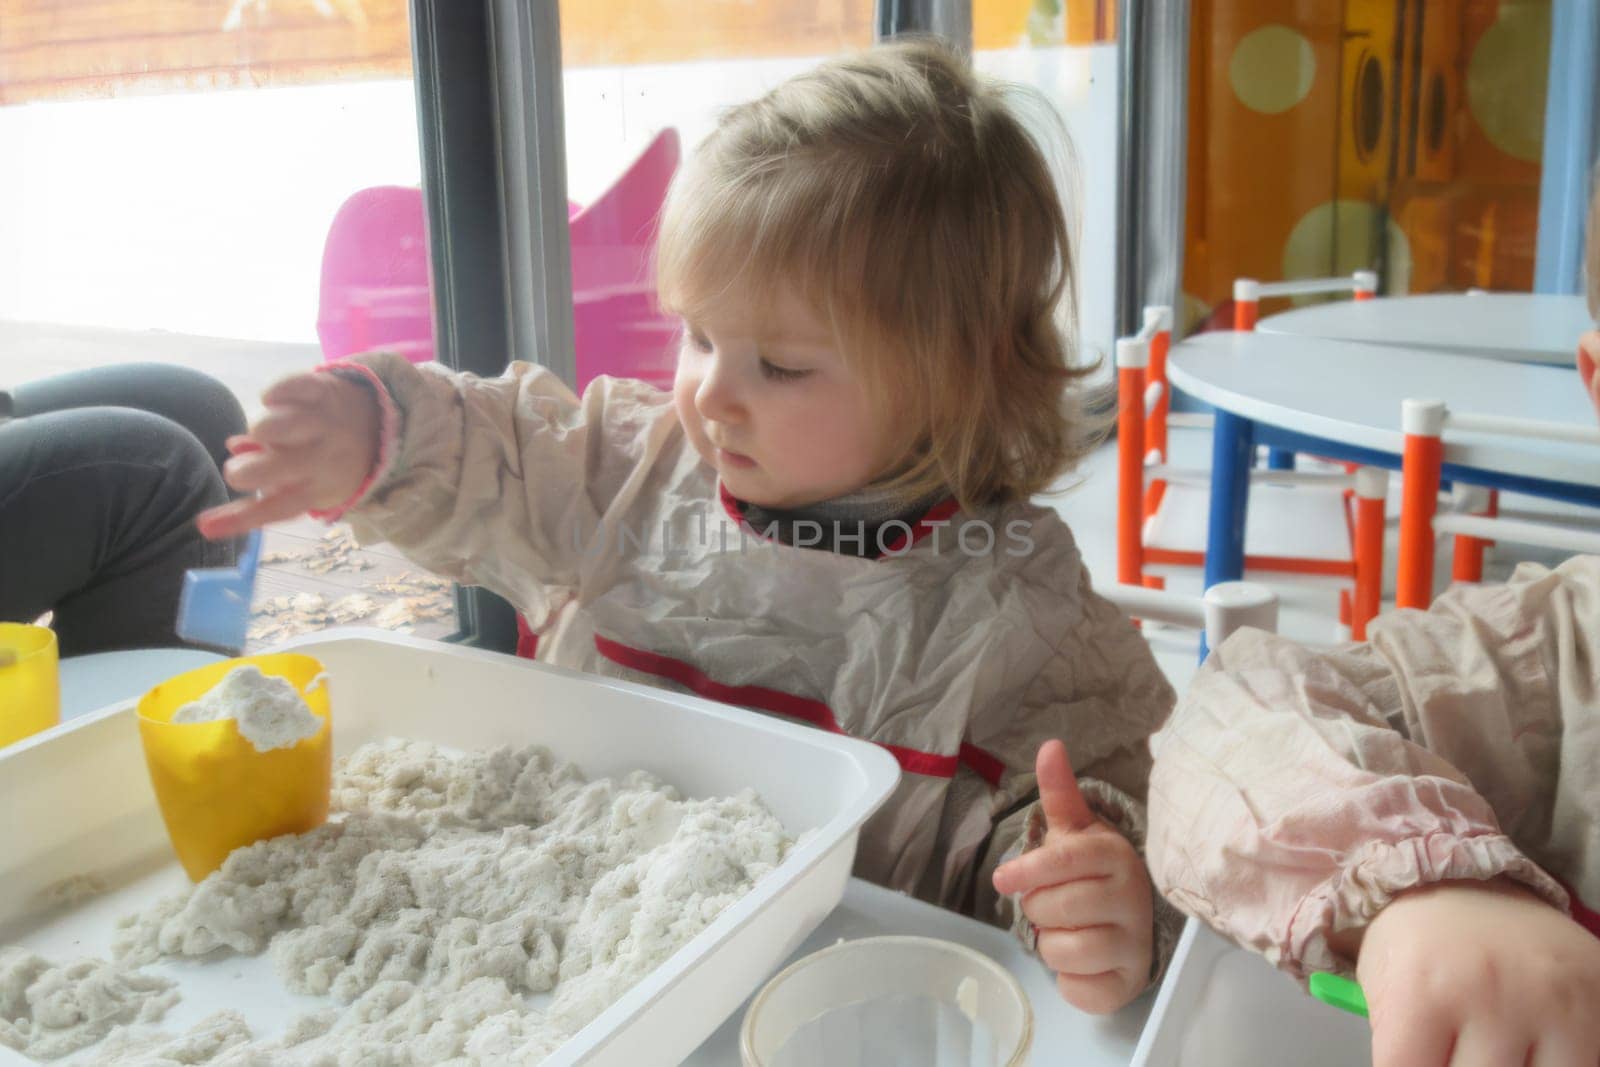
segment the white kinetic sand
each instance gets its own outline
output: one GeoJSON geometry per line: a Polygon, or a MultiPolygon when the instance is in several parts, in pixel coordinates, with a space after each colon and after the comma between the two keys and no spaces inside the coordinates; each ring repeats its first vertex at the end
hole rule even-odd
{"type": "Polygon", "coordinates": [[[782,860],[792,842],[751,791],[732,798],[688,801],[646,773],[590,782],[540,748],[451,755],[425,743],[392,741],[359,749],[337,773],[332,801],[343,817],[304,835],[281,837],[240,849],[199,886],[122,922],[115,949],[123,969],[167,957],[268,951],[285,986],[298,993],[325,994],[348,1007],[303,1015],[285,1034],[257,1039],[237,1015],[219,1012],[182,1037],[125,1027],[90,1054],[143,1064],[344,1064],[533,1063],[547,1055],[701,930],[782,860]]]}
{"type": "Polygon", "coordinates": [[[157,1021],[179,999],[173,981],[105,961],[85,959],[59,966],[20,948],[0,948],[0,1044],[41,1060],[52,1059],[91,1045],[122,1024],[157,1021]]]}
{"type": "Polygon", "coordinates": [[[183,706],[171,718],[172,723],[200,723],[228,719],[234,720],[241,735],[260,752],[293,746],[303,739],[315,736],[321,727],[321,721],[311,710],[294,685],[284,678],[264,674],[255,666],[246,664],[232,670],[215,686],[199,699],[183,706]]]}

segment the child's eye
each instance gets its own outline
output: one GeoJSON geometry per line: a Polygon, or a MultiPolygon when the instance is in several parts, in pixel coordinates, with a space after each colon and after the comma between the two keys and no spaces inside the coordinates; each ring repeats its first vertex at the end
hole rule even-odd
{"type": "Polygon", "coordinates": [[[761,370],[764,377],[774,381],[794,381],[805,377],[810,374],[810,370],[786,368],[772,363],[763,357],[760,362],[761,370]]]}
{"type": "Polygon", "coordinates": [[[685,331],[685,336],[691,348],[698,352],[707,353],[711,351],[712,347],[709,339],[702,334],[692,331],[685,331]]]}

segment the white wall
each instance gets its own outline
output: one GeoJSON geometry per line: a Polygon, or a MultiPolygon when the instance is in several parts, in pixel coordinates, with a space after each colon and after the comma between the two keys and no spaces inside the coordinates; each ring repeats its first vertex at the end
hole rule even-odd
{"type": "MultiPolygon", "coordinates": [[[[318,275],[323,242],[337,207],[355,190],[377,184],[417,185],[420,175],[412,82],[390,81],[297,88],[166,95],[0,108],[0,319],[146,329],[256,340],[314,342],[318,275]]],[[[720,107],[750,98],[817,61],[803,58],[573,70],[564,80],[570,197],[584,203],[602,191],[661,127],[675,124],[689,148],[710,130],[720,107]]],[[[1061,111],[1077,145],[1086,208],[1080,284],[1086,338],[1103,352],[1110,349],[1115,187],[1115,47],[980,53],[980,68],[1042,89],[1061,111]]]]}

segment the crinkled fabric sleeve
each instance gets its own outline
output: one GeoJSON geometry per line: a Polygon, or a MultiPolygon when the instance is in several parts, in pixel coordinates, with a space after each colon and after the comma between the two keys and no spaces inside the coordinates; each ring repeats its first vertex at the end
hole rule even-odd
{"type": "MultiPolygon", "coordinates": [[[[1095,814],[1115,827],[1143,854],[1146,842],[1145,798],[1151,763],[1147,740],[1169,715],[1175,697],[1142,636],[1116,608],[1091,591],[1086,570],[1077,590],[1083,610],[1028,693],[1016,722],[1021,735],[1003,745],[1011,765],[1028,767],[1004,785],[1027,801],[996,824],[976,880],[978,914],[1011,929],[1031,951],[1037,934],[1022,912],[1019,898],[999,896],[992,886],[994,868],[1041,844],[1045,831],[1031,756],[1047,739],[1063,739],[1077,768],[1079,786],[1095,814]]],[[[1163,974],[1181,929],[1181,915],[1158,898],[1155,905],[1152,981],[1163,974]]]]}
{"type": "Polygon", "coordinates": [[[1375,621],[1370,642],[1320,654],[1259,631],[1241,631],[1215,652],[1153,744],[1149,859],[1157,888],[1180,908],[1301,979],[1318,970],[1349,972],[1350,963],[1330,950],[1329,935],[1365,926],[1398,892],[1439,881],[1512,877],[1560,908],[1569,898],[1547,870],[1578,886],[1600,875],[1592,769],[1600,750],[1593,714],[1600,683],[1600,560],[1578,557],[1554,571],[1524,566],[1508,585],[1454,588],[1426,612],[1398,612],[1375,621]]]}
{"type": "Polygon", "coordinates": [[[676,426],[668,396],[641,383],[602,378],[591,384],[581,400],[547,369],[514,362],[501,377],[490,379],[450,372],[432,364],[418,366],[390,353],[358,357],[377,375],[398,413],[398,439],[387,471],[347,516],[361,540],[388,540],[423,567],[464,583],[489,587],[525,610],[539,606],[549,588],[577,588],[585,555],[601,542],[601,527],[642,482],[665,437],[676,426]]]}

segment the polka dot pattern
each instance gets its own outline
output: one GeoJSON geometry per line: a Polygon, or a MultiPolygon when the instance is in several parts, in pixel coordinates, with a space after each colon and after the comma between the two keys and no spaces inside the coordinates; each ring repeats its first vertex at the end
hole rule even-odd
{"type": "Polygon", "coordinates": [[[1234,48],[1229,64],[1229,82],[1236,96],[1246,107],[1264,114],[1279,114],[1294,107],[1307,97],[1314,81],[1316,64],[1312,46],[1304,35],[1286,26],[1273,24],[1259,28],[1245,35],[1234,48]]]}

